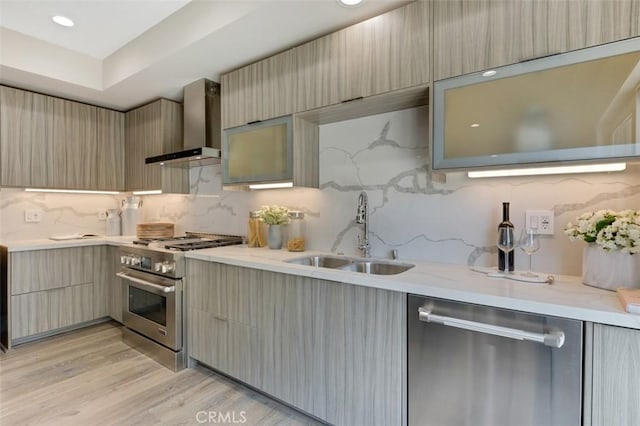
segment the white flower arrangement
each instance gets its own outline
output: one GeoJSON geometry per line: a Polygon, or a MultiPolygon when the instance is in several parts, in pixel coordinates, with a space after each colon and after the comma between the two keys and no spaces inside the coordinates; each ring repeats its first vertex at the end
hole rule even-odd
{"type": "Polygon", "coordinates": [[[263,222],[269,225],[277,225],[286,224],[288,221],[288,217],[289,209],[283,206],[274,205],[270,206],[263,206],[259,209],[258,213],[263,222]]]}
{"type": "Polygon", "coordinates": [[[572,241],[583,241],[601,246],[606,251],[619,250],[626,253],[633,254],[640,253],[640,211],[626,210],[620,212],[616,212],[611,210],[600,210],[595,212],[588,212],[583,214],[576,218],[576,224],[569,222],[566,226],[564,232],[572,241]]]}

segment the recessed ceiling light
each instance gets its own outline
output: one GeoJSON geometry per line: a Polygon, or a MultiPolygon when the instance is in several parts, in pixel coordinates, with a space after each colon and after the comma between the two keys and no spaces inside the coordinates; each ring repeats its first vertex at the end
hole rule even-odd
{"type": "Polygon", "coordinates": [[[497,71],[493,70],[489,70],[482,73],[483,78],[484,77],[489,77],[493,76],[497,74],[497,71]]]}
{"type": "Polygon", "coordinates": [[[362,0],[337,0],[340,5],[350,7],[354,7],[359,5],[364,1],[362,0]]]}
{"type": "Polygon", "coordinates": [[[73,21],[69,18],[64,16],[58,15],[52,18],[53,21],[58,24],[65,27],[71,27],[75,25],[73,21]]]}
{"type": "Polygon", "coordinates": [[[476,128],[480,127],[480,124],[476,123],[474,123],[469,126],[472,128],[476,128]]]}

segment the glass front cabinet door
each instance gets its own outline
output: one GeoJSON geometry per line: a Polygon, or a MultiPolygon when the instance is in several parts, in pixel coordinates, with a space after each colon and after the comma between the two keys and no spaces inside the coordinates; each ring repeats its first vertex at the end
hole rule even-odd
{"type": "Polygon", "coordinates": [[[293,178],[293,141],[292,116],[289,115],[236,127],[224,130],[223,139],[222,165],[224,185],[237,185],[282,182],[290,182],[293,178]]]}

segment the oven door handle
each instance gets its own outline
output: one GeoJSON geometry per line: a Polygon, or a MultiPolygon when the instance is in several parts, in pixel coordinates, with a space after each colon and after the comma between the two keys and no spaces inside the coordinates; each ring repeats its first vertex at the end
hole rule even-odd
{"type": "Polygon", "coordinates": [[[529,332],[517,329],[499,326],[461,319],[452,317],[436,315],[432,313],[430,309],[421,308],[418,309],[420,321],[433,323],[473,331],[519,340],[530,341],[540,343],[550,347],[561,348],[565,340],[565,335],[563,331],[557,330],[545,334],[529,332]]]}
{"type": "Polygon", "coordinates": [[[147,287],[151,289],[158,290],[164,293],[171,293],[175,292],[175,286],[163,286],[151,283],[147,281],[136,278],[122,272],[118,272],[116,275],[121,278],[128,280],[147,287]]]}

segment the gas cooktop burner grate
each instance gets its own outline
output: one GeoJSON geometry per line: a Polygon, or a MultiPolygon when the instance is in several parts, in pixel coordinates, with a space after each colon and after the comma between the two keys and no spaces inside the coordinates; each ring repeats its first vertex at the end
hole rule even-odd
{"type": "Polygon", "coordinates": [[[187,232],[185,236],[166,238],[148,238],[150,239],[140,238],[133,241],[133,244],[138,245],[146,246],[150,248],[161,248],[179,251],[185,251],[209,248],[241,244],[243,243],[243,237],[239,236],[225,235],[220,235],[208,233],[203,233],[187,232]]]}
{"type": "Polygon", "coordinates": [[[166,244],[164,247],[171,250],[185,251],[209,248],[220,247],[224,246],[242,244],[242,237],[222,237],[217,239],[203,239],[200,241],[189,242],[170,244],[166,244]]]}

